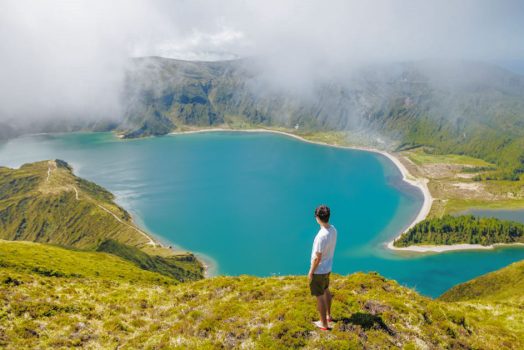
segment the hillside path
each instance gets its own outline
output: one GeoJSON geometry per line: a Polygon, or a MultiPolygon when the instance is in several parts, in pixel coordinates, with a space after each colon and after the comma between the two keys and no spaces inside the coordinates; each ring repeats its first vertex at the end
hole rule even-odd
{"type": "MultiPolygon", "coordinates": [[[[95,203],[97,206],[109,214],[113,216],[116,220],[125,225],[135,230],[141,234],[148,239],[148,244],[152,246],[156,246],[156,243],[148,234],[134,226],[126,222],[121,219],[115,214],[110,210],[100,204],[95,203]]],[[[49,182],[50,177],[53,171],[57,169],[56,162],[52,160],[48,161],[48,166],[46,182],[49,182]]],[[[70,184],[70,187],[74,190],[75,194],[75,199],[80,200],[79,196],[79,192],[76,186],[70,184]]]]}

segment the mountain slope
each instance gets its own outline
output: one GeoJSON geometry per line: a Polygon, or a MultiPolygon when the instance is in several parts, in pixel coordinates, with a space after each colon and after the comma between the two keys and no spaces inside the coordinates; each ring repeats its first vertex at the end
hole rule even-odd
{"type": "Polygon", "coordinates": [[[376,274],[357,273],[344,277],[335,275],[331,284],[334,292],[333,316],[339,320],[331,333],[322,333],[315,330],[311,322],[317,317],[313,298],[309,295],[305,277],[219,277],[177,284],[161,275],[138,269],[129,262],[104,253],[77,252],[35,243],[0,241],[0,346],[8,349],[81,347],[86,348],[231,348],[276,349],[295,348],[320,349],[382,349],[395,348],[414,349],[471,348],[494,349],[519,349],[524,345],[523,320],[517,307],[496,305],[487,300],[472,306],[429,299],[376,274]],[[495,306],[499,312],[489,312],[495,306]]]}
{"type": "Polygon", "coordinates": [[[178,279],[193,279],[202,277],[203,267],[191,253],[180,253],[175,256],[172,251],[155,242],[134,224],[129,213],[113,202],[114,196],[103,188],[93,183],[75,176],[70,166],[65,161],[55,160],[24,164],[18,169],[0,168],[0,239],[51,243],[73,248],[89,250],[104,250],[122,256],[121,252],[126,251],[125,257],[143,268],[162,272],[178,279]],[[109,238],[113,244],[107,244],[109,238]],[[142,263],[148,259],[148,264],[142,263]]]}
{"type": "Polygon", "coordinates": [[[255,58],[217,62],[194,62],[154,57],[132,58],[127,71],[122,97],[123,114],[119,122],[89,122],[58,120],[17,127],[15,122],[1,127],[0,139],[26,133],[81,130],[116,130],[126,137],[137,137],[163,134],[186,127],[205,127],[223,125],[234,127],[259,126],[282,127],[302,133],[326,131],[343,132],[365,143],[402,151],[423,145],[428,152],[440,154],[466,154],[499,165],[499,171],[483,174],[484,178],[515,180],[524,172],[524,77],[491,64],[463,61],[426,61],[373,65],[346,72],[335,72],[313,82],[305,88],[284,88],[271,83],[271,76],[255,58]]]}
{"type": "Polygon", "coordinates": [[[439,298],[446,301],[464,301],[487,300],[508,303],[512,303],[518,305],[524,305],[524,261],[519,261],[512,264],[500,270],[484,275],[462,284],[456,286],[447,291],[439,298]]]}
{"type": "Polygon", "coordinates": [[[510,179],[515,178],[524,170],[524,77],[491,65],[475,62],[419,62],[372,66],[318,82],[307,92],[289,89],[280,89],[264,82],[264,72],[251,60],[219,62],[191,62],[151,57],[135,59],[128,75],[125,98],[126,112],[125,120],[120,127],[126,137],[164,134],[178,127],[190,126],[210,126],[223,124],[275,126],[293,128],[298,125],[301,131],[335,130],[366,135],[373,143],[375,138],[389,140],[390,146],[398,149],[425,146],[431,151],[439,153],[467,154],[499,165],[505,169],[499,176],[510,179]]]}
{"type": "Polygon", "coordinates": [[[62,161],[43,161],[38,163],[25,164],[18,169],[0,168],[0,238],[12,240],[25,240],[59,244],[69,246],[94,249],[102,239],[108,237],[116,239],[124,243],[140,246],[153,245],[149,237],[135,228],[128,213],[112,202],[113,195],[97,185],[74,176],[70,167],[62,161]]]}

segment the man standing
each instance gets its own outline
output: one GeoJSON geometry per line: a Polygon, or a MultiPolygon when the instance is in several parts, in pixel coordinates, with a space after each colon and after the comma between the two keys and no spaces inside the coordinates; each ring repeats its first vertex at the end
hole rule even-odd
{"type": "Polygon", "coordinates": [[[328,206],[322,205],[315,209],[315,216],[317,223],[321,226],[314,240],[311,259],[311,265],[308,276],[309,284],[311,295],[316,296],[317,300],[317,307],[320,317],[320,321],[315,322],[315,325],[322,330],[326,331],[330,329],[328,322],[332,322],[331,313],[331,308],[332,296],[329,290],[329,278],[332,267],[333,259],[337,236],[337,231],[334,226],[329,224],[330,210],[328,206]]]}

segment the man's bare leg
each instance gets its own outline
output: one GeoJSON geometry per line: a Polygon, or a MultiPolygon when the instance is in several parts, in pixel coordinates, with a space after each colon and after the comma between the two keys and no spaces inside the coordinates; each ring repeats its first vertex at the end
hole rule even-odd
{"type": "Polygon", "coordinates": [[[320,295],[322,296],[317,296],[317,307],[320,317],[321,322],[323,327],[328,328],[328,325],[326,317],[326,312],[327,308],[326,301],[324,295],[320,295]]]}
{"type": "Polygon", "coordinates": [[[326,305],[326,318],[328,319],[332,319],[331,317],[331,313],[332,295],[327,287],[323,295],[326,305]]]}

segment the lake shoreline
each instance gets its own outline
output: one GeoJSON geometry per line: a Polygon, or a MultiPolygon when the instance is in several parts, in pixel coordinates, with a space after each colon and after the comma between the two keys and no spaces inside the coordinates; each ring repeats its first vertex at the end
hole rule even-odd
{"type": "MultiPolygon", "coordinates": [[[[386,151],[368,147],[356,146],[348,146],[331,144],[324,142],[309,140],[299,135],[279,130],[257,128],[251,129],[238,129],[216,128],[203,129],[173,132],[167,135],[178,135],[202,133],[213,132],[236,132],[259,133],[271,133],[278,134],[293,138],[300,141],[313,144],[343,149],[357,150],[370,152],[382,155],[391,161],[395,165],[402,175],[402,181],[420,189],[423,195],[423,203],[419,212],[413,221],[392,240],[384,244],[387,248],[393,250],[409,250],[410,247],[402,248],[398,248],[393,245],[394,241],[404,234],[408,230],[427,217],[432,207],[433,198],[427,185],[429,180],[425,178],[417,178],[410,174],[408,170],[402,163],[398,157],[391,153],[386,151]]],[[[416,246],[412,251],[419,252],[416,246]]]]}
{"type": "MultiPolygon", "coordinates": [[[[509,246],[522,245],[519,243],[499,243],[488,246],[484,246],[476,244],[433,245],[429,245],[421,246],[413,245],[406,247],[395,247],[393,243],[407,231],[427,217],[432,207],[433,198],[427,185],[429,181],[425,178],[417,178],[412,176],[397,156],[390,152],[369,147],[338,145],[325,142],[310,140],[294,133],[278,130],[260,128],[244,129],[235,129],[218,127],[216,128],[205,128],[193,130],[175,131],[166,134],[175,136],[178,135],[215,132],[234,132],[257,133],[269,133],[278,134],[296,139],[303,142],[342,149],[349,149],[365,151],[380,154],[388,159],[395,165],[402,175],[402,180],[407,183],[420,189],[423,195],[423,204],[419,212],[413,221],[404,229],[390,241],[383,243],[388,250],[418,253],[439,253],[451,251],[472,250],[491,250],[503,246],[509,246]]],[[[216,272],[216,268],[209,258],[204,263],[206,273],[212,271],[216,272]]],[[[161,246],[163,245],[155,235],[149,235],[152,239],[157,241],[161,246]]],[[[122,135],[116,134],[119,139],[122,139],[122,135]]]]}
{"type": "Polygon", "coordinates": [[[394,250],[422,253],[440,253],[452,251],[477,250],[492,250],[497,248],[517,246],[524,246],[524,243],[520,243],[496,243],[488,246],[484,246],[479,244],[471,244],[463,243],[465,244],[442,245],[413,245],[406,247],[395,247],[394,250]]]}
{"type": "Polygon", "coordinates": [[[417,178],[412,175],[396,155],[390,152],[369,147],[336,145],[318,141],[309,140],[299,135],[279,130],[263,129],[260,128],[246,129],[208,128],[210,129],[203,129],[174,132],[169,133],[169,135],[175,135],[190,134],[212,132],[237,132],[260,133],[273,133],[291,137],[303,142],[342,149],[350,149],[371,152],[379,154],[387,158],[395,165],[402,175],[402,181],[420,189],[423,195],[423,203],[415,219],[404,229],[390,241],[384,243],[385,247],[390,250],[399,252],[426,253],[442,253],[452,251],[477,250],[492,250],[498,247],[515,246],[524,245],[521,243],[498,243],[488,246],[484,246],[477,244],[432,245],[421,246],[413,245],[406,247],[395,247],[394,242],[410,229],[420,222],[427,218],[432,206],[434,200],[428,187],[429,180],[425,178],[417,178]]]}

